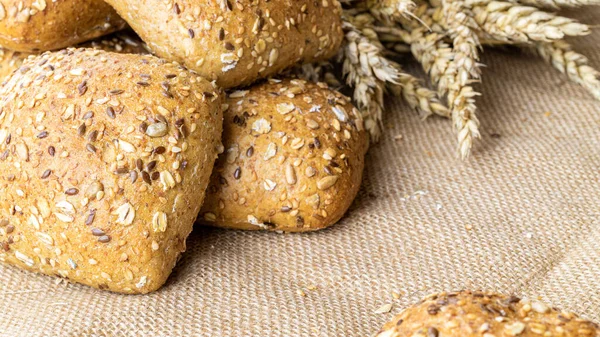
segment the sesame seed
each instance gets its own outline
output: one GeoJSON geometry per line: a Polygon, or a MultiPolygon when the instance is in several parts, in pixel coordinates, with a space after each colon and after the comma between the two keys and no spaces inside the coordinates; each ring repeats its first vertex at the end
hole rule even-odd
{"type": "Polygon", "coordinates": [[[49,131],[43,131],[39,133],[35,136],[39,139],[42,139],[47,137],[49,133],[47,132],[49,131]]]}

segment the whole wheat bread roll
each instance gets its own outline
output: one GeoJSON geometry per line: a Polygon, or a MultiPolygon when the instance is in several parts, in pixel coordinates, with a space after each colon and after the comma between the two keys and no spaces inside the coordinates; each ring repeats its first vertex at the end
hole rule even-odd
{"type": "Polygon", "coordinates": [[[13,50],[24,52],[39,52],[64,48],[111,33],[124,28],[126,24],[107,3],[101,0],[0,0],[0,46],[13,50]]]}
{"type": "Polygon", "coordinates": [[[69,49],[28,59],[0,90],[0,250],[0,260],[24,269],[62,277],[98,288],[127,293],[146,293],[157,289],[164,283],[185,247],[185,242],[200,208],[220,143],[222,117],[220,93],[212,84],[177,65],[149,56],[119,54],[89,49],[69,49]]]}
{"type": "Polygon", "coordinates": [[[526,300],[515,297],[483,292],[462,291],[453,293],[444,293],[432,295],[396,316],[392,321],[386,324],[376,337],[444,337],[448,336],[473,337],[508,337],[512,336],[525,337],[559,336],[564,337],[595,337],[600,336],[600,328],[596,324],[579,318],[574,314],[562,311],[536,300],[526,300]]]}
{"type": "Polygon", "coordinates": [[[364,158],[368,145],[368,137],[363,128],[359,112],[353,107],[348,98],[322,84],[287,79],[282,81],[276,80],[231,93],[227,101],[228,108],[224,114],[224,151],[217,162],[200,216],[200,221],[206,224],[230,228],[256,230],[263,229],[293,232],[311,231],[327,227],[338,221],[348,209],[359,189],[364,165],[364,158]]]}
{"type": "Polygon", "coordinates": [[[219,0],[107,0],[140,36],[156,54],[166,59],[176,61],[227,88],[248,84],[258,79],[272,75],[298,62],[310,62],[327,59],[336,54],[343,38],[341,23],[341,6],[337,0],[239,0],[235,1],[219,0]]]}

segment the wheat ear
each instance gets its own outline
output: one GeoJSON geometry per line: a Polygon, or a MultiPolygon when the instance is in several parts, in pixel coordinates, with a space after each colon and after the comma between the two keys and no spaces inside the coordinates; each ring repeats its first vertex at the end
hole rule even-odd
{"type": "Polygon", "coordinates": [[[547,62],[552,64],[557,69],[568,76],[569,79],[579,84],[588,90],[596,99],[600,100],[600,72],[589,65],[588,60],[585,56],[574,51],[571,45],[563,41],[557,41],[550,43],[538,43],[536,46],[537,51],[547,62]]]}
{"type": "Polygon", "coordinates": [[[572,19],[560,16],[537,9],[536,7],[526,6],[504,1],[476,0],[456,1],[464,4],[467,8],[471,10],[477,23],[483,31],[497,39],[509,42],[528,43],[535,41],[550,41],[563,39],[566,36],[582,36],[590,33],[589,27],[572,19]]]}
{"type": "Polygon", "coordinates": [[[353,88],[353,98],[357,106],[363,115],[365,126],[370,133],[374,141],[378,140],[381,134],[381,129],[384,105],[384,96],[387,83],[398,83],[398,73],[396,68],[382,55],[383,51],[381,46],[374,43],[349,22],[345,21],[343,25],[345,32],[345,42],[340,50],[338,58],[342,63],[342,71],[348,85],[353,88]]]}
{"type": "Polygon", "coordinates": [[[479,128],[479,122],[476,116],[475,96],[480,95],[471,87],[472,83],[479,82],[481,77],[478,48],[480,47],[477,31],[478,25],[472,18],[466,14],[461,1],[442,0],[442,9],[444,13],[443,25],[448,29],[453,41],[453,50],[454,57],[446,71],[445,77],[450,81],[447,95],[449,107],[452,111],[453,123],[457,133],[459,153],[463,159],[469,156],[474,139],[480,137],[479,128]]]}

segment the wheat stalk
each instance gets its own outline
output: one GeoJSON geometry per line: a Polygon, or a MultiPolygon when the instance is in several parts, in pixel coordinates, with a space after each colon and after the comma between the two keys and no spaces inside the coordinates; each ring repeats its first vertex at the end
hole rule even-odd
{"type": "Polygon", "coordinates": [[[521,5],[504,1],[478,0],[466,0],[462,1],[456,1],[464,4],[465,8],[469,9],[472,13],[476,22],[482,30],[496,39],[509,42],[528,43],[535,41],[550,41],[563,39],[566,36],[582,36],[590,33],[589,27],[572,19],[542,11],[535,7],[521,5]]]}
{"type": "Polygon", "coordinates": [[[588,60],[585,56],[574,51],[571,45],[563,41],[557,41],[550,43],[543,42],[536,44],[537,51],[547,62],[551,64],[557,69],[568,76],[569,79],[579,84],[588,90],[596,99],[600,100],[600,72],[589,65],[588,60]]]}

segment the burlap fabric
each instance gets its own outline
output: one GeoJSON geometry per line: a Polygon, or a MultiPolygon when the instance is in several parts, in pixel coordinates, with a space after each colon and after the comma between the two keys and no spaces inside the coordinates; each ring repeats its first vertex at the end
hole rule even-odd
{"type": "MultiPolygon", "coordinates": [[[[403,104],[394,103],[387,113],[385,138],[370,151],[362,189],[348,216],[332,229],[306,235],[286,235],[197,228],[188,242],[188,250],[164,289],[147,296],[125,296],[99,291],[82,286],[57,282],[54,278],[23,272],[11,267],[0,266],[0,336],[206,336],[370,336],[395,313],[428,293],[468,288],[489,290],[532,297],[537,295],[553,305],[573,311],[589,319],[600,321],[600,105],[586,91],[556,75],[555,71],[537,59],[510,51],[485,51],[485,82],[480,89],[485,95],[479,100],[483,137],[468,164],[456,159],[449,121],[433,118],[424,123],[403,104]],[[394,303],[391,313],[374,313],[380,306],[394,303]],[[396,301],[391,295],[394,291],[401,295],[396,301]]],[[[600,32],[595,32],[592,37],[576,41],[580,50],[591,56],[593,66],[600,68],[600,32]]],[[[600,10],[579,12],[586,23],[600,22],[600,10]]]]}

